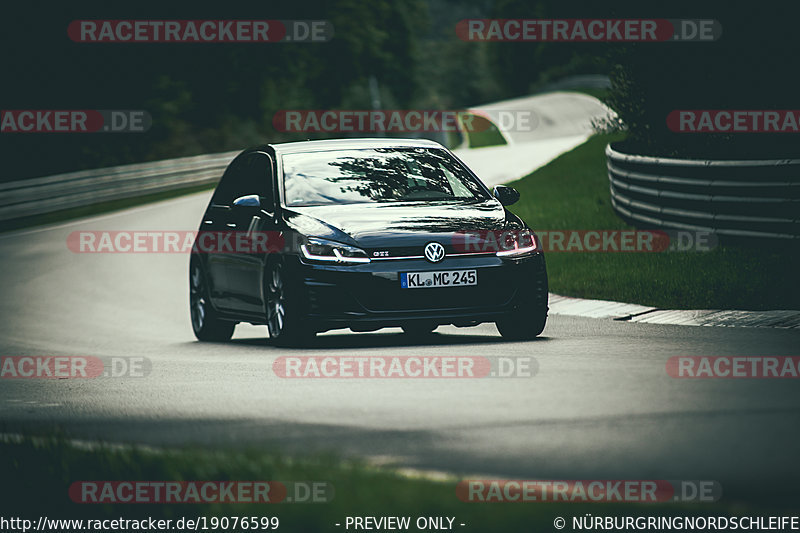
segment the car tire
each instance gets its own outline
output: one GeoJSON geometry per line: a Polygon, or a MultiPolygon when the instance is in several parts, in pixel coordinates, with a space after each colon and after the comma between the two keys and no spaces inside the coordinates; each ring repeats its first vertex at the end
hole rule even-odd
{"type": "Polygon", "coordinates": [[[310,330],[303,319],[301,305],[302,299],[296,283],[287,275],[285,263],[282,259],[276,259],[267,266],[263,276],[265,311],[266,321],[270,339],[275,346],[294,347],[303,345],[311,341],[317,332],[310,330]]]}
{"type": "Polygon", "coordinates": [[[434,324],[418,323],[411,323],[402,326],[402,329],[405,334],[414,337],[424,337],[432,334],[434,330],[439,326],[434,324]]]}
{"type": "Polygon", "coordinates": [[[496,326],[502,337],[509,340],[530,340],[535,338],[542,333],[546,323],[547,317],[547,308],[540,310],[533,310],[529,311],[521,310],[516,313],[507,316],[497,321],[496,326]]]}
{"type": "Polygon", "coordinates": [[[193,260],[190,264],[190,316],[194,335],[199,341],[210,342],[222,342],[230,340],[237,323],[220,319],[210,303],[207,279],[198,260],[193,260]]]}

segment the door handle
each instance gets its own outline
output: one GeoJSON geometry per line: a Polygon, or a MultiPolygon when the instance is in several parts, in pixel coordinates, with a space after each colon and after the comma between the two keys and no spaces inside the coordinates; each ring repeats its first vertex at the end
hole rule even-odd
{"type": "Polygon", "coordinates": [[[247,233],[248,236],[252,236],[252,233],[256,230],[261,219],[259,216],[253,216],[250,221],[247,233]]]}

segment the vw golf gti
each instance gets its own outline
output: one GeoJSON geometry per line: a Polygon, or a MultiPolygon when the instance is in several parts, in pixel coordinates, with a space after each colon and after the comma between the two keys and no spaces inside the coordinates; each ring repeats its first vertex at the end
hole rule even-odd
{"type": "Polygon", "coordinates": [[[190,260],[190,306],[192,327],[197,338],[206,341],[230,340],[237,322],[267,325],[270,337],[278,345],[297,345],[324,331],[341,328],[362,332],[398,326],[411,335],[426,335],[440,325],[470,326],[493,321],[503,337],[518,340],[531,339],[542,332],[547,318],[547,278],[545,260],[535,233],[505,207],[517,201],[520,195],[512,188],[497,185],[491,192],[468,167],[443,146],[428,140],[374,139],[340,139],[272,144],[246,150],[234,159],[224,173],[205,212],[190,260]]]}

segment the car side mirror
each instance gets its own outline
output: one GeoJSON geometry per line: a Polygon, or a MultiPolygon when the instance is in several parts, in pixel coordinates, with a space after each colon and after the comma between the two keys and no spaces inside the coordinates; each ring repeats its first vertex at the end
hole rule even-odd
{"type": "Polygon", "coordinates": [[[514,188],[500,185],[494,187],[493,194],[501,203],[503,206],[507,206],[512,205],[518,201],[520,197],[520,193],[514,188]]]}
{"type": "Polygon", "coordinates": [[[236,198],[233,202],[233,206],[239,208],[261,208],[262,204],[260,197],[254,194],[252,195],[247,195],[236,198]]]}

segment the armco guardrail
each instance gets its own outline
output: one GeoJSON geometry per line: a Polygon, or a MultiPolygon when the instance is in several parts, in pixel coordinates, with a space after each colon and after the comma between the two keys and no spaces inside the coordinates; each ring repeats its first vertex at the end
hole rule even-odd
{"type": "Polygon", "coordinates": [[[0,222],[120,199],[131,198],[166,191],[214,183],[220,178],[225,168],[238,152],[219,153],[85,171],[0,183],[0,222]]]}
{"type": "Polygon", "coordinates": [[[674,159],[624,154],[607,145],[606,152],[612,204],[618,215],[635,225],[647,227],[712,231],[721,236],[778,239],[800,239],[800,160],[744,160],[738,161],[674,159]]]}

